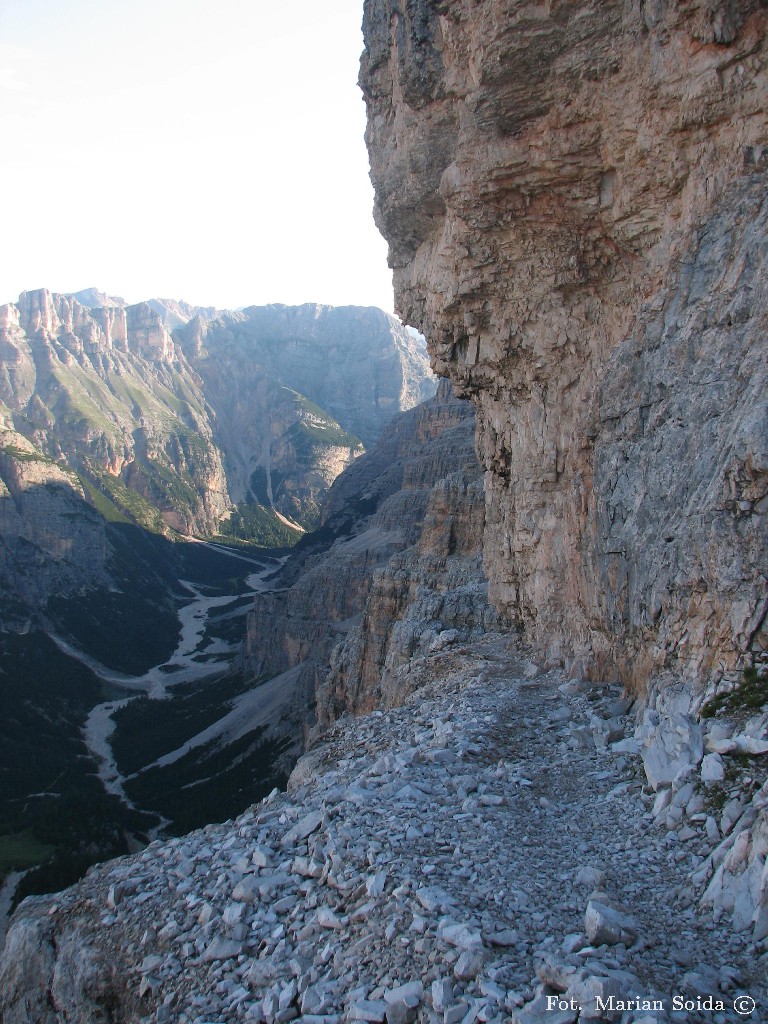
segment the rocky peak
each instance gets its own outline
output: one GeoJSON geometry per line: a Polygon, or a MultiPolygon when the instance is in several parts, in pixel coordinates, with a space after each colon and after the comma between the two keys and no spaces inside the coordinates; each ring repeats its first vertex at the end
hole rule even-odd
{"type": "Polygon", "coordinates": [[[18,303],[18,324],[30,338],[38,335],[46,341],[56,343],[75,354],[81,354],[87,347],[89,351],[108,350],[113,347],[133,352],[153,361],[172,363],[176,358],[174,344],[159,315],[147,302],[129,306],[102,306],[92,309],[80,303],[74,296],[52,293],[46,289],[21,293],[18,303]]]}
{"type": "Polygon", "coordinates": [[[175,358],[174,343],[160,316],[149,303],[144,302],[126,307],[128,344],[147,358],[165,362],[172,362],[175,358]]]}
{"type": "Polygon", "coordinates": [[[127,305],[126,300],[119,296],[113,296],[101,291],[95,287],[91,287],[69,294],[69,297],[75,299],[82,305],[92,309],[103,307],[116,307],[121,308],[127,305]]]}
{"type": "Polygon", "coordinates": [[[8,303],[0,306],[0,329],[17,328],[20,326],[20,318],[18,306],[8,303]]]}

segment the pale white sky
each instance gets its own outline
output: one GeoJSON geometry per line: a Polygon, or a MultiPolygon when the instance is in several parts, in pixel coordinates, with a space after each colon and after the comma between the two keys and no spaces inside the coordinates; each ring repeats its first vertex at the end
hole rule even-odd
{"type": "Polygon", "coordinates": [[[0,187],[1,191],[0,302],[15,300],[21,290],[43,287],[65,292],[93,286],[133,302],[156,296],[227,308],[272,302],[378,305],[392,310],[391,274],[386,265],[386,247],[373,224],[371,191],[364,141],[364,104],[356,84],[361,38],[362,0],[284,0],[0,0],[0,187]]]}

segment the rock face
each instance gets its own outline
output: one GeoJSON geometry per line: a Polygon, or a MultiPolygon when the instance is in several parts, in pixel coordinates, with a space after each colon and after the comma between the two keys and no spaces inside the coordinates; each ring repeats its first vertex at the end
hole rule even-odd
{"type": "Polygon", "coordinates": [[[525,626],[527,635],[552,660],[592,674],[616,675],[639,691],[675,672],[697,689],[735,676],[765,650],[768,433],[764,344],[766,232],[765,177],[766,13],[756,0],[645,4],[496,0],[492,3],[366,0],[361,81],[368,108],[368,132],[378,224],[389,241],[399,312],[426,334],[434,363],[478,409],[478,448],[486,474],[485,560],[494,603],[525,626]]]}
{"type": "Polygon", "coordinates": [[[361,444],[372,445],[390,419],[434,394],[435,385],[424,348],[396,319],[375,308],[306,305],[295,307],[272,305],[223,314],[212,320],[196,317],[175,336],[202,381],[207,399],[215,410],[214,432],[219,447],[224,453],[230,492],[235,503],[254,499],[309,527],[317,525],[319,507],[332,481],[364,450],[361,444]]]}
{"type": "Polygon", "coordinates": [[[499,625],[499,618],[487,604],[487,586],[480,567],[484,510],[479,483],[479,467],[473,451],[474,418],[471,404],[454,399],[449,383],[442,382],[435,398],[403,415],[389,427],[379,443],[341,476],[328,494],[322,529],[301,543],[281,574],[284,589],[258,597],[249,616],[245,655],[246,670],[255,676],[274,676],[300,665],[301,684],[320,730],[345,712],[358,713],[399,703],[414,689],[413,660],[421,654],[481,635],[484,628],[499,625]]]}
{"type": "Polygon", "coordinates": [[[226,313],[204,323],[194,319],[178,336],[181,346],[206,382],[213,369],[214,358],[236,359],[246,376],[232,381],[245,394],[252,390],[255,373],[267,371],[316,403],[367,444],[371,444],[395,414],[413,407],[434,394],[436,384],[430,370],[424,346],[392,316],[372,307],[335,307],[311,303],[295,307],[276,304],[226,313]]]}
{"type": "Polygon", "coordinates": [[[230,504],[220,454],[215,446],[198,381],[157,314],[146,303],[125,307],[86,308],[75,299],[42,290],[22,294],[17,307],[7,306],[0,338],[3,363],[0,379],[0,411],[8,425],[24,436],[48,459],[85,474],[92,486],[103,495],[101,504],[114,504],[149,528],[163,529],[163,525],[184,533],[211,533],[230,504]]]}
{"type": "Polygon", "coordinates": [[[316,524],[320,504],[336,476],[364,450],[360,436],[370,443],[395,414],[416,404],[435,390],[423,345],[383,311],[365,308],[299,307],[253,307],[243,313],[224,314],[161,298],[132,306],[91,289],[67,297],[42,290],[23,294],[17,304],[0,308],[0,414],[47,457],[85,474],[91,486],[122,515],[150,529],[206,536],[222,531],[274,545],[294,540],[301,530],[316,524]]]}

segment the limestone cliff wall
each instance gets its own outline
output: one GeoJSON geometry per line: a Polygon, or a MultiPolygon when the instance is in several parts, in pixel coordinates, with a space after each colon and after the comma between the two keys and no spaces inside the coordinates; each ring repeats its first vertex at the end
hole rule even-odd
{"type": "Polygon", "coordinates": [[[230,495],[235,503],[255,499],[308,528],[316,527],[318,513],[333,480],[367,446],[373,444],[393,417],[432,395],[436,386],[422,342],[413,338],[393,316],[371,307],[335,307],[311,303],[293,307],[276,304],[223,313],[212,319],[196,317],[174,335],[203,383],[207,400],[215,412],[213,424],[216,441],[224,456],[230,495]]]}
{"type": "Polygon", "coordinates": [[[378,223],[389,242],[399,312],[426,333],[434,366],[478,407],[478,449],[486,474],[485,561],[494,602],[526,627],[527,636],[554,661],[591,674],[618,675],[639,690],[673,671],[702,687],[734,676],[765,651],[768,459],[765,348],[766,158],[766,8],[753,0],[629,3],[432,0],[366,0],[361,81],[368,108],[368,135],[378,223]]]}
{"type": "Polygon", "coordinates": [[[314,305],[251,307],[244,312],[222,313],[160,298],[131,306],[91,289],[67,296],[42,289],[21,294],[18,304],[0,307],[0,412],[46,456],[89,474],[90,482],[129,515],[154,530],[207,535],[223,530],[271,544],[296,537],[278,516],[312,529],[331,483],[396,414],[435,392],[423,341],[414,337],[392,316],[373,308],[314,305]]]}
{"type": "Polygon", "coordinates": [[[438,481],[429,493],[417,543],[396,554],[371,575],[369,593],[361,616],[331,653],[329,670],[320,680],[316,691],[317,717],[322,729],[340,715],[349,711],[357,714],[400,705],[420,684],[424,659],[441,649],[479,639],[485,631],[501,628],[501,619],[487,601],[487,583],[482,572],[482,539],[485,513],[482,486],[477,471],[458,471],[438,481]]]}
{"type": "Polygon", "coordinates": [[[144,498],[154,510],[158,529],[165,524],[183,533],[212,533],[230,504],[221,455],[214,443],[200,382],[174,342],[158,314],[146,303],[123,307],[89,309],[74,298],[42,289],[22,294],[16,306],[7,306],[0,316],[0,413],[46,457],[89,474],[114,498],[114,487],[125,484],[144,498]]]}

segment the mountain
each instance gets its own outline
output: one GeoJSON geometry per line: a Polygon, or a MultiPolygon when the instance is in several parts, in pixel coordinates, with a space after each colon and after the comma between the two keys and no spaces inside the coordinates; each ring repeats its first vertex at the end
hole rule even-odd
{"type": "MultiPolygon", "coordinates": [[[[432,404],[398,420],[377,447],[351,465],[330,490],[317,531],[303,538],[279,575],[279,589],[255,598],[242,663],[255,689],[194,741],[231,741],[238,728],[307,711],[308,750],[286,784],[236,819],[104,866],[67,893],[24,903],[14,920],[0,967],[3,1019],[207,1020],[513,1021],[730,1020],[768,1001],[768,743],[766,291],[768,248],[768,20],[760,0],[641,4],[367,0],[361,73],[378,222],[389,243],[398,307],[426,335],[434,364],[474,406],[483,482],[463,456],[471,418],[442,391],[432,404]]],[[[193,803],[194,783],[181,773],[164,789],[193,803]]]]}
{"type": "Polygon", "coordinates": [[[320,504],[337,475],[364,450],[351,425],[374,437],[401,408],[432,388],[422,344],[379,310],[277,307],[225,315],[161,299],[130,306],[90,290],[78,298],[37,291],[0,310],[0,691],[5,712],[0,734],[6,754],[0,769],[0,877],[9,865],[47,863],[24,880],[32,891],[73,881],[92,861],[125,852],[159,826],[160,819],[140,808],[167,810],[167,827],[187,828],[258,797],[286,778],[306,710],[303,706],[274,737],[260,721],[246,731],[238,727],[220,751],[210,747],[146,772],[196,731],[214,727],[226,707],[253,687],[235,663],[252,579],[277,562],[263,547],[293,544],[318,520],[320,504]],[[114,751],[121,769],[137,777],[130,787],[135,803],[113,784],[102,755],[111,748],[98,730],[112,727],[114,751]],[[313,394],[333,402],[346,426],[311,399],[313,394]],[[291,322],[291,346],[271,323],[291,322]],[[150,691],[153,699],[119,705],[137,693],[150,691]],[[244,334],[229,342],[232,324],[243,325],[244,334]],[[216,545],[182,543],[197,538],[217,538],[216,545]],[[228,541],[242,545],[239,554],[220,545],[228,541]],[[403,378],[411,371],[422,376],[410,386],[403,378]],[[32,750],[37,768],[27,770],[32,750]]]}
{"type": "Polygon", "coordinates": [[[479,466],[473,448],[475,419],[469,403],[455,399],[448,382],[441,382],[435,397],[393,420],[376,445],[338,478],[326,499],[321,527],[301,540],[277,578],[274,592],[257,595],[248,616],[243,670],[254,677],[288,674],[305,707],[304,729],[314,736],[346,712],[357,713],[401,702],[410,691],[407,664],[433,647],[465,641],[499,625],[500,619],[487,603],[487,588],[481,567],[482,491],[479,466]]]}
{"type": "Polygon", "coordinates": [[[22,294],[17,306],[5,306],[0,314],[0,347],[3,359],[0,381],[0,413],[47,458],[79,472],[102,504],[116,507],[122,515],[154,531],[212,534],[230,505],[220,454],[212,441],[209,415],[197,379],[158,317],[148,305],[88,309],[73,299],[41,291],[22,294]]]}
{"type": "Polygon", "coordinates": [[[434,380],[428,371],[424,345],[408,333],[395,319],[379,310],[306,304],[298,307],[281,306],[251,307],[237,313],[226,313],[209,322],[198,316],[177,332],[178,344],[203,382],[206,397],[216,411],[215,436],[225,460],[230,493],[242,512],[244,502],[274,508],[304,527],[317,525],[319,505],[328,487],[346,465],[376,439],[395,413],[411,408],[434,392],[434,380]]]}
{"type": "MultiPolygon", "coordinates": [[[[126,796],[138,807],[161,814],[176,833],[243,810],[269,779],[269,787],[284,780],[309,739],[346,711],[358,712],[386,700],[398,703],[415,683],[402,669],[412,655],[464,642],[501,622],[487,603],[487,589],[481,567],[482,501],[473,446],[474,418],[470,404],[456,400],[445,382],[435,397],[396,418],[373,447],[338,478],[326,500],[321,528],[304,536],[256,594],[243,590],[239,617],[228,623],[226,615],[210,624],[210,637],[239,638],[242,648],[230,674],[175,686],[158,712],[158,700],[143,695],[115,712],[111,744],[126,796]],[[348,685],[359,661],[365,664],[361,685],[353,692],[348,685]]],[[[198,660],[204,664],[204,645],[198,660]]]]}
{"type": "Polygon", "coordinates": [[[230,537],[276,544],[291,542],[316,521],[319,503],[338,472],[364,450],[359,434],[370,443],[394,414],[417,403],[434,389],[422,344],[384,312],[367,308],[295,307],[253,307],[246,312],[215,315],[215,311],[161,299],[126,307],[91,289],[71,297],[31,291],[0,311],[0,411],[10,428],[25,436],[43,456],[78,472],[93,502],[153,531],[210,536],[220,532],[230,537]]]}
{"type": "MultiPolygon", "coordinates": [[[[215,307],[206,307],[194,306],[182,300],[151,298],[145,303],[159,316],[163,324],[170,330],[185,324],[195,316],[199,315],[209,319],[214,318],[217,314],[215,307]]],[[[91,309],[116,307],[125,308],[129,305],[122,297],[111,296],[93,287],[72,293],[68,293],[66,297],[75,300],[82,305],[91,309]]]]}

